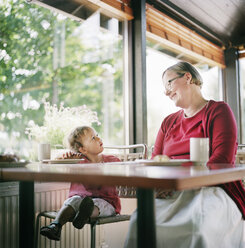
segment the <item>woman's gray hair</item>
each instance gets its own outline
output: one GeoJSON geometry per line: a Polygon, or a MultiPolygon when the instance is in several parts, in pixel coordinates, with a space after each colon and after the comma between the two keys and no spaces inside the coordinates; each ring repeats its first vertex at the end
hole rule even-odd
{"type": "Polygon", "coordinates": [[[87,126],[81,126],[76,128],[75,128],[70,134],[68,137],[68,141],[70,149],[74,151],[75,152],[79,152],[79,148],[84,146],[83,145],[81,142],[81,138],[84,134],[85,136],[85,132],[92,129],[91,127],[87,126]]]}
{"type": "Polygon", "coordinates": [[[194,66],[187,62],[182,61],[168,68],[163,72],[162,77],[163,79],[164,74],[168,71],[172,71],[178,74],[179,75],[181,75],[187,72],[188,72],[192,75],[192,79],[191,82],[201,87],[202,87],[203,83],[202,77],[201,76],[194,66]]]}

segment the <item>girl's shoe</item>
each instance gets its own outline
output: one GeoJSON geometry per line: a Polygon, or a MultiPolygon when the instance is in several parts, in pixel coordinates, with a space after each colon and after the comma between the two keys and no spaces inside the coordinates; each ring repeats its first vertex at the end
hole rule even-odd
{"type": "Polygon", "coordinates": [[[53,222],[51,223],[50,224],[50,225],[42,227],[41,226],[40,233],[41,235],[45,236],[50,239],[53,240],[59,241],[60,239],[62,227],[59,223],[55,223],[53,222]]]}
{"type": "Polygon", "coordinates": [[[88,221],[93,212],[94,208],[94,204],[93,200],[89,197],[87,195],[82,201],[80,205],[79,210],[76,215],[73,221],[73,226],[78,229],[84,228],[83,227],[88,221]]]}

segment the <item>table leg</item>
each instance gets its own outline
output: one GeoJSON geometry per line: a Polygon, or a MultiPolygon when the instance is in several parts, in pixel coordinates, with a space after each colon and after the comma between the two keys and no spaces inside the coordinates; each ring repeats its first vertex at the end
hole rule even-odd
{"type": "Polygon", "coordinates": [[[19,182],[19,248],[33,248],[34,246],[34,182],[19,182]]]}
{"type": "Polygon", "coordinates": [[[156,248],[156,235],[155,214],[155,209],[154,194],[154,190],[152,189],[137,189],[137,215],[137,247],[140,248],[147,248],[151,247],[152,248],[156,248]]]}

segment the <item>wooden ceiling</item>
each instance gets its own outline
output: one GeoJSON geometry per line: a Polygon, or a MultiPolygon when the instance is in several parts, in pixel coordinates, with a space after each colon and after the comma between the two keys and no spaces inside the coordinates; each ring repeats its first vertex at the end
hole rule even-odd
{"type": "Polygon", "coordinates": [[[198,33],[202,35],[218,45],[223,45],[226,47],[244,47],[245,43],[245,0],[147,0],[148,3],[167,14],[171,17],[182,23],[198,33]]]}

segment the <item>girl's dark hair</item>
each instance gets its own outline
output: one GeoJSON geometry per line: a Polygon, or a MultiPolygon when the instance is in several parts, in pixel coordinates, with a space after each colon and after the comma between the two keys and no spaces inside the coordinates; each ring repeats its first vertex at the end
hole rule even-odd
{"type": "Polygon", "coordinates": [[[184,73],[188,72],[192,75],[192,79],[191,82],[201,87],[202,87],[203,83],[201,76],[194,66],[187,62],[182,61],[168,68],[163,72],[162,77],[162,79],[164,75],[167,71],[171,71],[175,72],[179,75],[186,74],[184,73]]]}
{"type": "Polygon", "coordinates": [[[70,149],[74,151],[75,152],[79,152],[79,148],[83,146],[83,144],[81,142],[81,138],[84,134],[85,136],[85,131],[91,130],[92,128],[88,126],[82,126],[75,128],[70,134],[68,137],[68,141],[70,149]]]}

